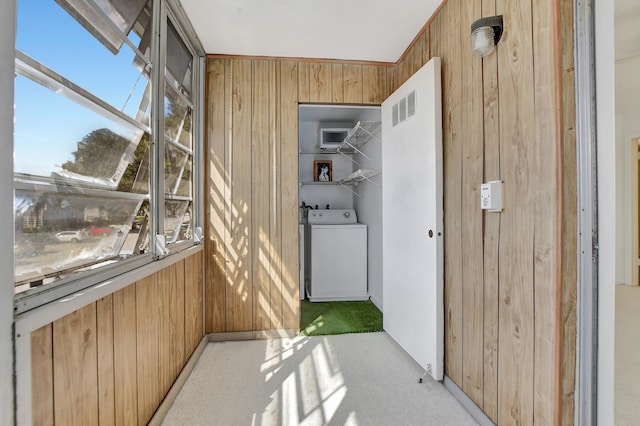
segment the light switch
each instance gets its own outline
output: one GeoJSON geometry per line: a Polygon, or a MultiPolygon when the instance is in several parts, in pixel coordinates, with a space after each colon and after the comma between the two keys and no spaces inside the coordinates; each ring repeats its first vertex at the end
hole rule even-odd
{"type": "Polygon", "coordinates": [[[502,181],[491,181],[481,185],[480,195],[481,197],[481,207],[483,210],[487,210],[491,212],[499,212],[503,210],[502,201],[502,181]]]}

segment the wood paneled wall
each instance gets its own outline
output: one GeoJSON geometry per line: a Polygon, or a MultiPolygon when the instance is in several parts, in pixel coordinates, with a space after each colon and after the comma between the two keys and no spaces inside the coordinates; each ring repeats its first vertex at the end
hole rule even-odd
{"type": "Polygon", "coordinates": [[[298,103],[380,104],[395,87],[393,67],[375,64],[343,63],[335,61],[311,61],[211,56],[207,62],[206,186],[207,190],[205,264],[206,332],[257,332],[282,329],[296,332],[299,328],[298,178],[298,103]]]}
{"type": "Polygon", "coordinates": [[[146,425],[203,336],[203,258],[200,252],[43,327],[32,333],[32,385],[34,425],[72,424],[85,425],[146,425]]]}
{"type": "Polygon", "coordinates": [[[442,58],[445,238],[445,373],[497,424],[565,424],[572,423],[575,359],[576,207],[573,58],[571,1],[534,2],[521,0],[485,0],[474,2],[448,0],[407,50],[396,67],[397,85],[401,84],[433,55],[442,58]],[[470,24],[481,16],[504,16],[504,33],[495,53],[481,60],[470,55],[470,24]],[[503,180],[503,213],[482,213],[479,204],[479,184],[492,180],[503,180]]]}
{"type": "Polygon", "coordinates": [[[564,424],[572,422],[575,372],[576,200],[572,18],[572,0],[533,2],[522,0],[447,0],[394,66],[316,61],[211,57],[208,61],[207,113],[208,219],[206,260],[207,332],[298,329],[297,266],[297,103],[338,103],[379,104],[433,56],[442,58],[445,238],[445,373],[497,424],[564,424]],[[470,55],[470,24],[481,16],[504,15],[504,33],[495,53],[481,60],[470,55]],[[505,210],[501,213],[482,213],[479,204],[479,185],[489,180],[503,180],[505,210]]]}

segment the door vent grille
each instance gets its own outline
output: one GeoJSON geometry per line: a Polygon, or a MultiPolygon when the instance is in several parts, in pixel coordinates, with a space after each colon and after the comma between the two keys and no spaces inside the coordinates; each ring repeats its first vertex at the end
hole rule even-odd
{"type": "Polygon", "coordinates": [[[394,127],[398,124],[399,120],[398,109],[398,103],[397,103],[392,106],[392,126],[394,127]]]}
{"type": "Polygon", "coordinates": [[[398,103],[392,105],[392,126],[394,127],[407,119],[412,117],[416,114],[417,102],[417,98],[416,91],[414,90],[404,97],[400,99],[398,103]]]}
{"type": "Polygon", "coordinates": [[[399,110],[400,108],[399,115],[399,121],[401,122],[407,119],[407,101],[406,97],[402,98],[399,102],[399,110]]]}
{"type": "Polygon", "coordinates": [[[411,117],[415,115],[416,109],[416,94],[415,89],[414,91],[410,92],[407,97],[407,117],[411,117]]]}

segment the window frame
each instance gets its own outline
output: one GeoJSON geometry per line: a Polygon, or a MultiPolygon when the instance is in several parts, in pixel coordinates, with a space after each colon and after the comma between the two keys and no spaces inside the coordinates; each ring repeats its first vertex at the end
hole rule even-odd
{"type": "MultiPolygon", "coordinates": [[[[99,286],[119,276],[145,267],[164,258],[191,248],[202,243],[202,225],[204,221],[203,182],[204,90],[205,53],[188,19],[176,0],[152,0],[152,12],[151,71],[149,81],[151,89],[150,127],[146,129],[143,124],[119,111],[105,101],[71,82],[26,54],[17,50],[15,54],[16,72],[48,89],[62,89],[63,96],[118,123],[125,122],[128,127],[133,126],[150,133],[149,228],[149,252],[128,258],[120,258],[111,264],[103,265],[95,269],[78,273],[55,282],[32,288],[14,294],[14,314],[18,315],[41,306],[63,298],[67,299],[79,296],[83,290],[99,286]],[[164,226],[165,202],[167,191],[164,187],[164,155],[166,140],[164,122],[165,83],[170,81],[165,77],[167,26],[169,21],[192,56],[191,97],[189,103],[192,108],[191,127],[191,150],[191,165],[191,211],[190,215],[191,237],[169,245],[165,244],[164,226]]],[[[124,43],[130,44],[130,40],[122,33],[124,43]]],[[[18,188],[17,178],[14,173],[14,188],[18,188]]],[[[136,57],[145,59],[136,48],[136,57]]],[[[97,8],[93,0],[87,1],[97,8]]]]}

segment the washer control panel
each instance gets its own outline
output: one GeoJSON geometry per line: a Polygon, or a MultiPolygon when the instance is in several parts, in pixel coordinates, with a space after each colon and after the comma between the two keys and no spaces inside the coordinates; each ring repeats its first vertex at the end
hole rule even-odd
{"type": "Polygon", "coordinates": [[[310,210],[308,213],[308,224],[352,224],[357,223],[357,217],[354,209],[327,209],[325,210],[310,210]]]}

